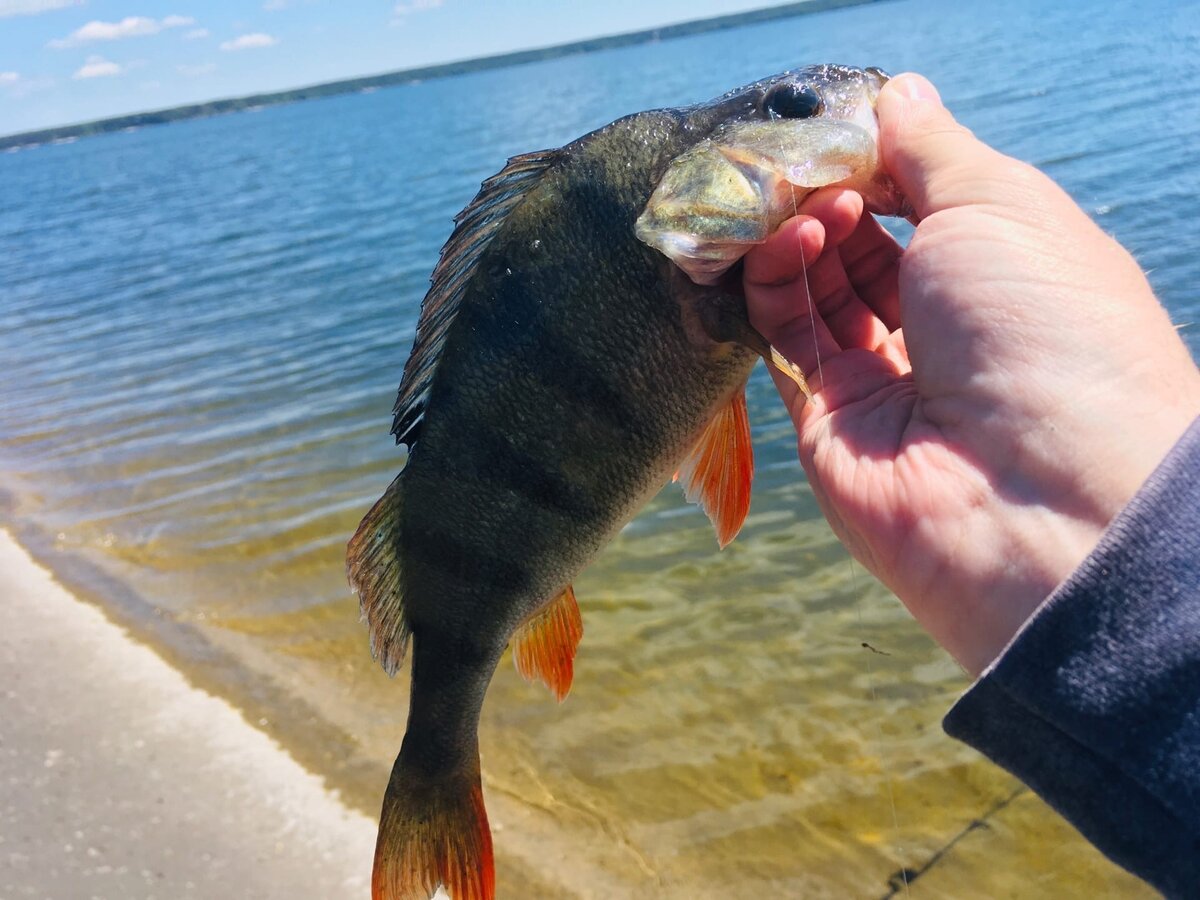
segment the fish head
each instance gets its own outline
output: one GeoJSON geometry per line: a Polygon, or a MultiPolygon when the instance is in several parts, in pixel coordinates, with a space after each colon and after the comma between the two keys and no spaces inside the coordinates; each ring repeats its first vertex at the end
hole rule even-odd
{"type": "Polygon", "coordinates": [[[638,238],[675,262],[697,284],[713,284],[755,244],[763,242],[787,217],[795,214],[804,198],[819,187],[839,185],[861,193],[867,210],[880,215],[908,215],[911,209],[881,165],[875,102],[888,76],[881,69],[822,65],[797,69],[750,84],[684,113],[696,120],[697,141],[668,164],[634,227],[638,238]]]}

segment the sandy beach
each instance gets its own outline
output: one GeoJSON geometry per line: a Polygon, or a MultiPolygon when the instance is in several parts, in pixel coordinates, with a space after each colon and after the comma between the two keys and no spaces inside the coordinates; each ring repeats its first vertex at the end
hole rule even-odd
{"type": "Polygon", "coordinates": [[[375,824],[353,811],[227,703],[195,688],[147,647],[133,641],[98,610],[75,599],[0,530],[0,785],[0,897],[15,898],[359,898],[367,895],[375,824]]]}

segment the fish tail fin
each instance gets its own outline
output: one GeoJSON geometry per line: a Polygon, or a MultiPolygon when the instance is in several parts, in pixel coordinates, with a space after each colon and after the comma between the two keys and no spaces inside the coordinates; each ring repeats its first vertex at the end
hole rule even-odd
{"type": "Polygon", "coordinates": [[[492,841],[483,800],[477,749],[470,753],[474,761],[447,772],[427,773],[419,763],[421,754],[413,752],[408,735],[394,766],[382,806],[372,880],[372,900],[424,900],[433,896],[440,884],[454,900],[494,900],[495,882],[492,841]]]}
{"type": "Polygon", "coordinates": [[[405,612],[400,581],[399,544],[399,513],[401,506],[401,472],[362,520],[347,549],[347,576],[352,587],[359,595],[361,616],[369,625],[372,657],[379,661],[389,675],[394,675],[404,659],[411,631],[405,612]]]}

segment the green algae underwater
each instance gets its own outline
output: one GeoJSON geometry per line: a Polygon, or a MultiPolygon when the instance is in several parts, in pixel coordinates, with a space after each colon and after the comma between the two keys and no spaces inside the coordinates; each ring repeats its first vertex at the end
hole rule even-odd
{"type": "MultiPolygon", "coordinates": [[[[763,74],[815,59],[859,59],[896,71],[916,67],[939,83],[950,107],[986,139],[1045,168],[1140,257],[1165,302],[1182,321],[1198,312],[1191,294],[1200,266],[1170,241],[1188,141],[1200,117],[1165,113],[1159,86],[1189,71],[1200,33],[1195,14],[1164,5],[1162,35],[1131,26],[1127,12],[1075,4],[1036,17],[901,1],[315,102],[0,155],[0,298],[6,322],[0,341],[9,376],[0,392],[0,481],[8,497],[2,521],[72,588],[98,603],[200,684],[227,697],[353,805],[373,815],[405,724],[407,675],[388,679],[373,661],[342,569],[346,539],[404,460],[387,435],[391,405],[429,273],[455,213],[508,155],[563,142],[632,110],[696,102],[763,74]],[[1123,94],[1081,90],[1083,63],[1102,52],[1127,86],[1123,94]]],[[[839,897],[1150,896],[1149,890],[1108,863],[1017,782],[942,735],[939,719],[968,682],[893,599],[848,558],[823,521],[796,462],[792,431],[761,367],[747,390],[756,455],[754,500],[742,535],[719,554],[708,521],[669,485],[574,584],[586,624],[570,698],[561,706],[502,660],[484,707],[480,738],[485,792],[495,836],[499,896],[839,897]]]]}

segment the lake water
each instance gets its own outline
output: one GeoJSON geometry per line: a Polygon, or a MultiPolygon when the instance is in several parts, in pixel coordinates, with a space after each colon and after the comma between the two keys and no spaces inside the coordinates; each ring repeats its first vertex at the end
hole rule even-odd
{"type": "MultiPolygon", "coordinates": [[[[0,155],[0,484],[7,496],[2,518],[45,563],[203,685],[229,698],[351,802],[374,815],[404,728],[406,678],[387,679],[372,662],[343,573],[344,542],[404,459],[388,434],[391,407],[429,274],[455,214],[510,154],[561,144],[628,111],[700,101],[755,78],[806,62],[834,61],[927,73],[962,120],[996,146],[1045,168],[1139,258],[1178,323],[1200,320],[1196,145],[1200,139],[1200,15],[1195,4],[905,2],[901,0],[659,43],[0,155]]],[[[571,697],[561,707],[502,663],[484,708],[481,743],[502,895],[600,897],[1148,896],[1147,890],[1104,860],[1014,780],[942,735],[939,718],[967,684],[957,667],[911,624],[899,604],[849,560],[822,520],[794,456],[794,437],[761,367],[748,390],[758,461],[753,508],[741,538],[719,554],[706,518],[668,487],[576,583],[586,626],[571,697]],[[900,869],[923,873],[906,889],[894,877],[900,869]]],[[[1198,353],[1200,328],[1183,332],[1198,353]]]]}

